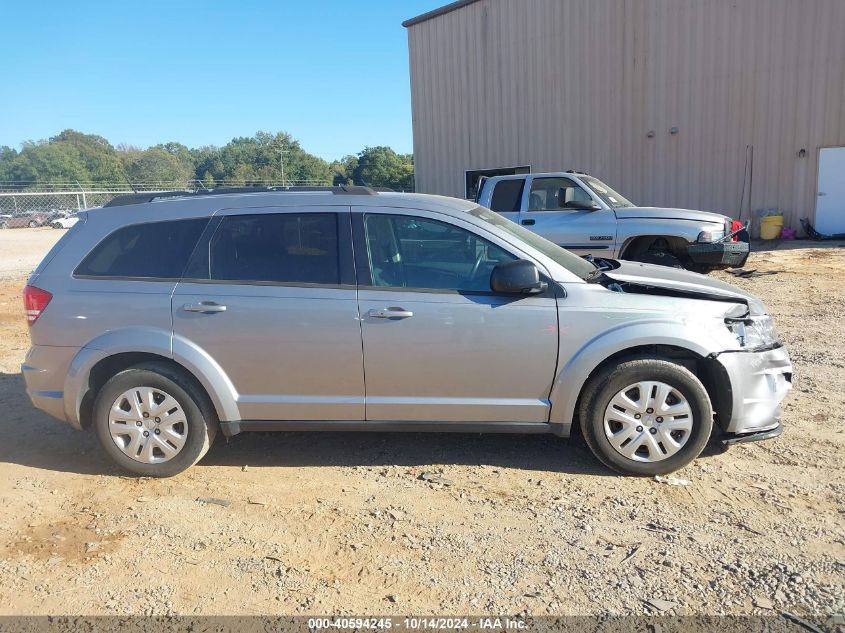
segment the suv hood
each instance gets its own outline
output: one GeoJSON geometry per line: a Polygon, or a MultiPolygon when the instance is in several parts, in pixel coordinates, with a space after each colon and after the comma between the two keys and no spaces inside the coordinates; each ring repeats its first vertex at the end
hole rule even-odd
{"type": "Polygon", "coordinates": [[[696,210],[669,208],[647,207],[626,207],[614,209],[617,219],[675,219],[702,222],[711,222],[720,224],[723,227],[728,217],[720,214],[696,210]]]}
{"type": "Polygon", "coordinates": [[[617,268],[604,272],[605,276],[623,285],[623,291],[628,292],[647,291],[653,294],[688,297],[688,298],[746,304],[749,312],[752,316],[767,314],[762,301],[732,285],[708,276],[670,267],[624,261],[619,261],[617,268]]]}

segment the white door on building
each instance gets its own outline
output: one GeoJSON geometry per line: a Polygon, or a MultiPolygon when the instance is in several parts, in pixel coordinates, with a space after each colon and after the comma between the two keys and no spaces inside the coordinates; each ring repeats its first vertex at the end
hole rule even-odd
{"type": "Polygon", "coordinates": [[[818,176],[817,199],[815,222],[815,229],[822,233],[827,234],[845,233],[845,147],[820,148],[818,176]]]}

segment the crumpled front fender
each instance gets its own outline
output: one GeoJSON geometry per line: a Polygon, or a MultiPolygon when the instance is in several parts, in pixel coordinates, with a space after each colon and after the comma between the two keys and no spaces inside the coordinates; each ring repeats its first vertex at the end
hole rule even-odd
{"type": "Polygon", "coordinates": [[[575,415],[578,399],[589,377],[606,359],[618,353],[644,346],[664,345],[684,349],[702,358],[719,350],[722,346],[700,328],[664,317],[637,321],[629,324],[624,323],[601,333],[584,344],[572,354],[566,348],[563,340],[561,344],[561,362],[559,371],[551,391],[551,402],[550,423],[561,425],[563,435],[568,435],[575,415]]]}

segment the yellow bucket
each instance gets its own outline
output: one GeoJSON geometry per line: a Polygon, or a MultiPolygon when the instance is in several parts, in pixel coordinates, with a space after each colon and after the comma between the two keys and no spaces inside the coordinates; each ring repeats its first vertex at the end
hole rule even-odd
{"type": "Polygon", "coordinates": [[[767,216],[760,219],[760,237],[764,240],[768,240],[777,239],[779,236],[784,223],[783,215],[774,215],[772,216],[767,216]]]}

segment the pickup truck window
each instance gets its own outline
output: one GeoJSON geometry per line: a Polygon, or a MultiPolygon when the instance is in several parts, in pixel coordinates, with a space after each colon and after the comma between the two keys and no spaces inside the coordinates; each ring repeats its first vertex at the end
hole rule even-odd
{"type": "Polygon", "coordinates": [[[612,208],[620,208],[635,207],[633,203],[601,181],[593,177],[584,175],[579,178],[606,204],[612,208]]]}
{"type": "Polygon", "coordinates": [[[502,213],[511,212],[516,213],[520,211],[521,202],[524,185],[524,178],[499,181],[495,186],[492,194],[491,203],[491,207],[494,211],[502,213]]]}
{"type": "Polygon", "coordinates": [[[593,199],[585,190],[569,178],[548,177],[550,178],[534,178],[532,182],[529,201],[528,211],[561,211],[567,202],[589,202],[593,199]]]}
{"type": "Polygon", "coordinates": [[[548,240],[532,232],[494,212],[489,209],[480,206],[468,212],[477,218],[511,234],[540,252],[582,279],[586,280],[595,274],[598,269],[595,265],[548,240]]]}

